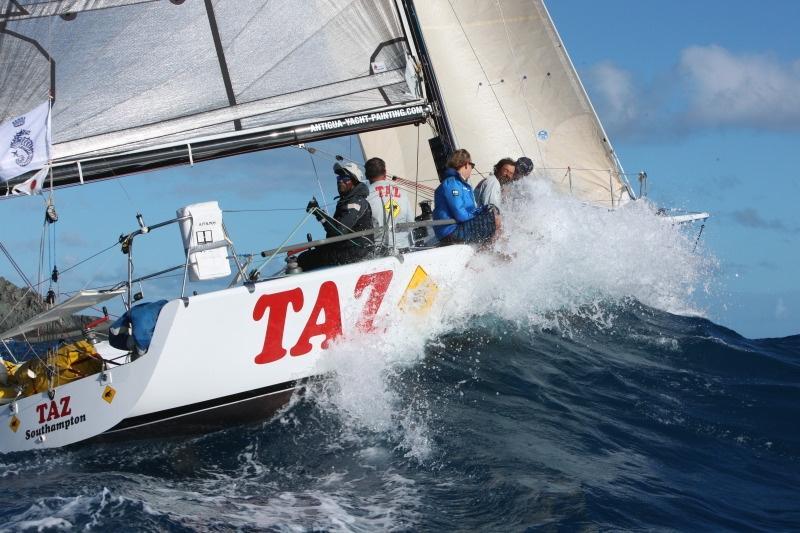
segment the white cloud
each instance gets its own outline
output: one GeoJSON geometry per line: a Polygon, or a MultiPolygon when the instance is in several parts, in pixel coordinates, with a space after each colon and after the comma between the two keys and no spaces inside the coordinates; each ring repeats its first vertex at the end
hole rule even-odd
{"type": "Polygon", "coordinates": [[[717,45],[687,47],[681,52],[677,62],[673,67],[654,74],[651,79],[639,79],[631,72],[607,62],[597,64],[587,72],[585,78],[593,100],[604,123],[614,137],[648,137],[679,134],[713,128],[749,128],[765,130],[800,130],[800,60],[785,63],[768,54],[737,54],[717,45]]]}
{"type": "Polygon", "coordinates": [[[782,64],[772,56],[751,54],[736,55],[717,45],[688,47],[682,51],[678,69],[684,76],[690,99],[687,117],[690,122],[697,122],[709,126],[738,126],[773,129],[791,129],[800,127],[800,60],[789,64],[782,64]]]}
{"type": "Polygon", "coordinates": [[[603,62],[591,68],[589,75],[592,86],[600,93],[603,103],[605,114],[608,118],[609,126],[619,129],[626,129],[638,118],[639,98],[630,73],[609,62],[603,62]]]}

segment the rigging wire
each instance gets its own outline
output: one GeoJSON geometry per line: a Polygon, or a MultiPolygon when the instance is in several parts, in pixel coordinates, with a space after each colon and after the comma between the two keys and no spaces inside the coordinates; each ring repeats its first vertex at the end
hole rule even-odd
{"type": "Polygon", "coordinates": [[[115,179],[114,181],[119,185],[131,206],[138,214],[142,211],[138,210],[138,209],[133,200],[124,186],[121,182],[121,179],[115,179]]]}
{"type": "Polygon", "coordinates": [[[222,212],[225,213],[237,213],[260,212],[285,212],[304,211],[304,208],[275,208],[273,209],[223,209],[222,212]]]}
{"type": "Polygon", "coordinates": [[[420,131],[421,127],[417,125],[417,132],[416,155],[415,183],[414,194],[414,211],[415,213],[418,205],[419,177],[419,168],[420,146],[420,131]]]}
{"type": "Polygon", "coordinates": [[[417,184],[413,181],[398,177],[394,177],[393,181],[406,188],[415,188],[415,202],[416,200],[417,191],[424,197],[432,197],[435,192],[435,188],[424,184],[417,184]]]}
{"type": "MultiPolygon", "coordinates": [[[[294,147],[305,150],[314,156],[320,157],[325,156],[330,159],[336,161],[345,161],[357,164],[361,167],[364,165],[347,157],[346,157],[328,152],[324,150],[314,147],[307,147],[303,145],[299,145],[294,147]]],[[[392,175],[392,179],[402,186],[409,189],[414,189],[415,195],[417,190],[415,182],[407,179],[392,175]]],[[[417,155],[417,184],[418,182],[419,154],[419,142],[418,140],[417,155]]],[[[434,189],[425,185],[417,185],[421,189],[430,189],[432,192],[434,189]]]]}
{"type": "Polygon", "coordinates": [[[489,87],[508,126],[521,151],[524,153],[524,150],[517,134],[513,127],[507,114],[493,86],[490,82],[488,75],[474,47],[471,42],[463,25],[456,11],[452,0],[447,0],[452,12],[474,56],[477,63],[481,69],[489,87]]]}
{"type": "Polygon", "coordinates": [[[315,175],[317,182],[318,187],[323,200],[323,204],[327,206],[328,202],[323,188],[321,182],[318,170],[314,159],[312,150],[317,150],[313,148],[305,149],[309,155],[315,175]]]}
{"type": "MultiPolygon", "coordinates": [[[[536,131],[529,103],[526,96],[528,83],[528,77],[519,71],[517,57],[515,50],[512,44],[509,30],[506,18],[502,9],[501,2],[496,0],[496,4],[503,24],[509,49],[511,53],[515,71],[517,76],[521,80],[522,94],[522,100],[525,106],[532,133],[536,131]]],[[[539,157],[539,161],[543,163],[544,159],[541,148],[541,144],[534,133],[535,144],[539,157]]],[[[527,155],[523,149],[523,155],[527,155]]]]}
{"type": "Polygon", "coordinates": [[[360,166],[362,166],[359,162],[354,160],[350,158],[328,152],[322,149],[315,147],[310,147],[303,145],[296,146],[294,147],[307,151],[309,154],[314,155],[321,154],[332,160],[337,161],[343,160],[349,162],[357,164],[360,166]]]}
{"type": "Polygon", "coordinates": [[[27,277],[22,269],[15,260],[3,243],[0,240],[0,251],[2,251],[7,258],[14,269],[24,282],[29,289],[35,292],[34,286],[31,282],[27,277]]]}
{"type": "MultiPolygon", "coordinates": [[[[110,250],[118,245],[120,243],[116,242],[111,245],[103,250],[96,253],[61,271],[59,271],[59,275],[62,275],[67,272],[76,268],[82,264],[110,250]]],[[[45,280],[42,280],[37,283],[30,286],[31,291],[38,293],[38,288],[45,283],[45,280]]],[[[69,291],[65,291],[64,294],[69,296],[70,292],[69,291]]]]}
{"type": "MultiPolygon", "coordinates": [[[[5,348],[14,363],[19,363],[18,359],[16,357],[9,346],[8,345],[2,338],[0,338],[0,342],[5,348]]],[[[0,357],[0,363],[2,363],[2,361],[3,357],[1,355],[0,357]]]]}
{"type": "Polygon", "coordinates": [[[35,286],[37,289],[37,294],[39,294],[39,289],[43,283],[42,276],[42,272],[44,260],[45,246],[46,239],[47,233],[47,222],[45,218],[42,229],[39,246],[38,268],[37,277],[37,282],[35,286]]]}
{"type": "Polygon", "coordinates": [[[62,275],[67,272],[96,257],[110,250],[119,245],[118,241],[113,243],[113,244],[106,248],[90,256],[67,268],[60,272],[62,275]]]}
{"type": "MultiPolygon", "coordinates": [[[[100,273],[105,267],[111,257],[112,256],[108,256],[98,268],[94,270],[94,274],[85,282],[82,289],[86,289],[97,277],[100,273]]],[[[103,250],[80,262],[63,271],[62,274],[71,270],[75,268],[81,264],[102,254],[116,247],[120,243],[116,242],[103,250]]]]}
{"type": "Polygon", "coordinates": [[[306,215],[295,227],[286,238],[279,246],[273,254],[268,258],[258,267],[253,271],[251,275],[259,274],[263,268],[277,255],[281,248],[287,244],[288,242],[302,225],[309,219],[314,212],[315,211],[311,210],[306,215]]]}

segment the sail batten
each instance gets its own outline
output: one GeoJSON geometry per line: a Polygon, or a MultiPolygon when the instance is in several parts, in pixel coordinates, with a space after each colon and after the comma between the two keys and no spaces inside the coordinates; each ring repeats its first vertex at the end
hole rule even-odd
{"type": "MultiPolygon", "coordinates": [[[[0,96],[0,121],[22,114],[53,95],[53,164],[90,158],[124,159],[125,154],[149,149],[161,150],[165,143],[191,144],[211,136],[245,137],[249,131],[282,130],[289,124],[306,124],[406,107],[428,105],[407,65],[412,51],[393,0],[270,0],[185,0],[181,1],[123,0],[76,0],[43,2],[39,0],[0,0],[5,17],[0,20],[0,69],[4,88],[0,96]]],[[[363,131],[376,127],[371,121],[363,131]]]]}
{"type": "MultiPolygon", "coordinates": [[[[157,140],[167,136],[187,132],[198,131],[205,127],[235,123],[244,119],[259,117],[262,122],[268,122],[266,114],[284,111],[324,101],[331,98],[359,94],[367,90],[404,82],[403,72],[393,71],[370,76],[366,76],[340,83],[333,87],[317,87],[248,103],[238,104],[191,116],[168,120],[124,130],[62,143],[55,146],[55,159],[72,159],[92,153],[101,153],[105,150],[121,146],[131,145],[149,140],[157,140]]],[[[383,98],[374,97],[373,102],[383,104],[383,98]]]]}

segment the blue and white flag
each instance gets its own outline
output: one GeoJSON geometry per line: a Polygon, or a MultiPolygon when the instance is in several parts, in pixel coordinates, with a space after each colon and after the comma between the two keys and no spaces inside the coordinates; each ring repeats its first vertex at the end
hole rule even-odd
{"type": "Polygon", "coordinates": [[[0,181],[7,181],[21,174],[44,167],[49,161],[51,145],[49,102],[46,101],[24,115],[10,119],[0,125],[0,181]]]}

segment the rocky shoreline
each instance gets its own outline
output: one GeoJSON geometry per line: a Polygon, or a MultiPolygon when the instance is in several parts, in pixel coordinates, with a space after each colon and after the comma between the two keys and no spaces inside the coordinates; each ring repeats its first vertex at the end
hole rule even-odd
{"type": "MultiPolygon", "coordinates": [[[[17,286],[0,276],[0,333],[11,329],[45,310],[45,306],[40,296],[26,289],[17,286]]],[[[72,332],[80,331],[85,323],[92,319],[92,317],[74,316],[62,321],[54,327],[47,328],[47,332],[42,332],[38,335],[34,332],[34,337],[61,335],[72,332]]],[[[34,340],[30,336],[28,340],[34,340]]]]}

